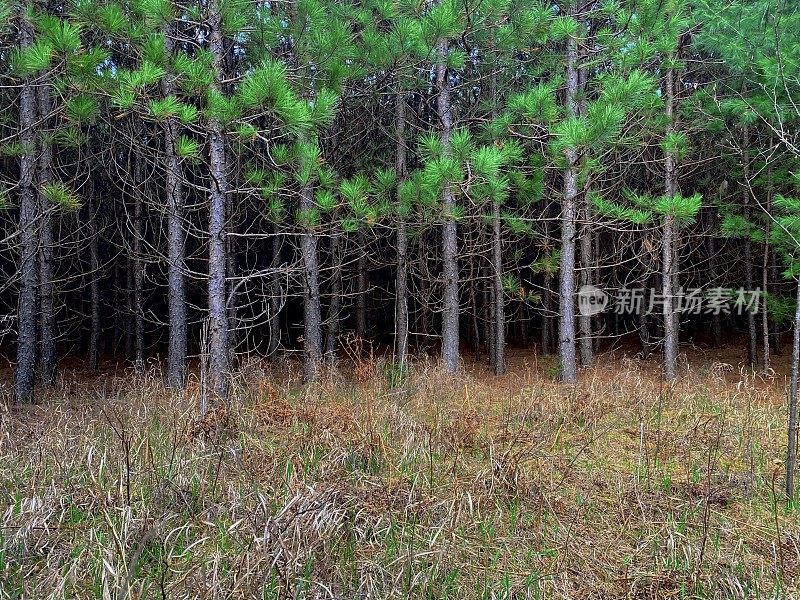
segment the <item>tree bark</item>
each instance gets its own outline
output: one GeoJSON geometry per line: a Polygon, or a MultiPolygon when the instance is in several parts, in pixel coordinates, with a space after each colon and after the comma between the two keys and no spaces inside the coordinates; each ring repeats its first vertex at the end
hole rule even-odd
{"type": "Polygon", "coordinates": [[[97,216],[98,208],[92,189],[88,203],[89,219],[90,255],[91,276],[90,283],[90,322],[89,355],[89,368],[97,371],[99,367],[100,337],[100,267],[97,216]]]}
{"type": "Polygon", "coordinates": [[[135,325],[134,290],[134,264],[133,251],[132,249],[125,258],[125,284],[124,291],[125,313],[122,328],[125,342],[124,351],[124,355],[135,364],[134,349],[135,325]]]}
{"type": "Polygon", "coordinates": [[[482,283],[484,318],[484,336],[486,345],[488,362],[492,368],[495,364],[495,356],[496,344],[494,343],[495,337],[495,325],[496,323],[494,314],[495,310],[494,295],[494,289],[491,266],[490,264],[485,267],[486,275],[482,283]]]}
{"type": "MultiPolygon", "coordinates": [[[[227,250],[226,237],[226,212],[228,188],[225,132],[223,125],[215,119],[211,119],[208,124],[209,163],[210,171],[209,218],[208,308],[209,312],[208,389],[217,401],[226,401],[228,397],[230,359],[229,332],[226,285],[227,250]]],[[[220,82],[224,76],[223,68],[224,50],[220,6],[212,2],[209,13],[210,50],[212,55],[215,75],[215,88],[220,91],[220,82]]]]}
{"type": "Polygon", "coordinates": [[[342,278],[342,265],[340,243],[340,234],[337,232],[332,232],[330,240],[330,249],[332,262],[330,295],[331,295],[326,326],[326,336],[325,353],[327,361],[331,364],[335,362],[338,349],[338,340],[341,314],[342,278]]]}
{"type": "Polygon", "coordinates": [[[408,310],[408,284],[407,279],[408,263],[408,239],[405,218],[399,193],[400,185],[404,180],[406,175],[406,142],[405,138],[406,118],[406,99],[398,81],[398,90],[396,94],[395,132],[396,138],[395,168],[398,186],[397,199],[398,208],[396,237],[397,253],[396,291],[395,308],[395,364],[401,368],[405,367],[408,353],[409,315],[408,310]]]}
{"type": "Polygon", "coordinates": [[[794,319],[794,336],[793,341],[791,377],[789,391],[788,422],[788,436],[786,466],[786,494],[790,499],[794,497],[794,478],[797,450],[797,432],[798,418],[797,411],[798,389],[798,373],[800,366],[800,281],[798,281],[796,309],[794,319]]]}
{"type": "MultiPolygon", "coordinates": [[[[561,379],[567,383],[577,382],[577,367],[575,329],[575,258],[576,212],[578,166],[578,156],[575,148],[567,148],[565,152],[568,165],[564,175],[564,195],[561,214],[561,251],[559,293],[559,351],[561,366],[561,379]]],[[[572,117],[577,116],[578,71],[577,66],[577,40],[571,35],[567,43],[566,64],[566,76],[567,82],[566,101],[568,114],[572,117]]]]}
{"type": "MultiPolygon", "coordinates": [[[[184,197],[182,165],[175,149],[175,145],[179,130],[177,119],[173,117],[167,120],[164,129],[166,195],[168,261],[168,307],[169,327],[168,358],[166,383],[169,388],[184,389],[186,381],[187,335],[188,326],[187,321],[186,287],[184,276],[186,269],[185,262],[184,197]]],[[[162,92],[165,97],[175,94],[176,87],[172,74],[167,74],[162,81],[162,92]]],[[[174,41],[168,26],[165,33],[167,53],[174,54],[174,41]]]]}
{"type": "MultiPolygon", "coordinates": [[[[715,232],[717,224],[715,209],[712,205],[709,212],[709,227],[710,231],[707,242],[708,252],[708,263],[709,281],[713,281],[718,272],[717,255],[718,249],[716,241],[715,232]]],[[[715,311],[711,317],[711,330],[712,346],[718,348],[722,346],[722,319],[720,311],[715,311]]]]}
{"type": "MultiPolygon", "coordinates": [[[[29,78],[23,82],[20,94],[19,125],[19,138],[25,152],[20,157],[19,237],[20,249],[19,271],[20,275],[17,321],[18,340],[15,379],[15,401],[19,404],[33,399],[36,359],[36,301],[38,278],[36,261],[38,245],[36,222],[37,205],[34,178],[36,160],[34,128],[36,117],[36,93],[29,78]]],[[[27,18],[30,3],[26,2],[20,7],[19,22],[20,49],[26,49],[34,44],[34,30],[27,18]]]]}
{"type": "MultiPolygon", "coordinates": [[[[749,155],[749,127],[745,126],[742,131],[742,138],[743,152],[742,156],[743,170],[742,194],[743,214],[744,219],[749,222],[751,218],[749,155]]],[[[751,366],[755,366],[757,362],[757,329],[753,312],[748,310],[746,315],[748,332],[748,361],[751,366]]],[[[748,292],[753,291],[754,285],[752,251],[752,242],[748,235],[743,241],[744,247],[743,255],[745,275],[745,287],[748,292]]]]}
{"type": "MultiPolygon", "coordinates": [[[[306,383],[316,380],[322,359],[322,326],[319,277],[317,239],[312,228],[308,225],[301,235],[301,249],[304,271],[304,345],[305,351],[304,376],[306,383]]],[[[300,191],[300,211],[310,211],[314,206],[312,189],[306,185],[300,191]]]]}
{"type": "Polygon", "coordinates": [[[282,296],[280,284],[280,277],[277,271],[280,264],[282,242],[278,226],[275,225],[272,239],[271,258],[270,267],[272,271],[270,276],[269,321],[269,340],[267,350],[267,356],[273,358],[278,349],[280,344],[280,316],[279,312],[281,307],[282,296]]]}
{"type": "Polygon", "coordinates": [[[356,262],[357,277],[356,300],[356,323],[355,332],[357,337],[362,340],[366,339],[367,335],[367,292],[368,288],[367,273],[367,245],[366,234],[361,226],[356,233],[358,255],[356,262]]]}
{"type": "MultiPolygon", "coordinates": [[[[581,218],[582,222],[579,242],[580,260],[580,282],[582,286],[593,284],[592,277],[592,250],[591,217],[591,206],[587,191],[585,189],[582,197],[581,218]]],[[[580,314],[578,321],[578,343],[581,366],[590,366],[593,362],[592,316],[580,314]]]]}
{"type": "Polygon", "coordinates": [[[428,338],[431,328],[431,311],[429,303],[430,292],[428,276],[429,272],[427,259],[426,240],[426,236],[423,234],[418,237],[417,252],[418,259],[420,266],[420,290],[419,309],[418,313],[419,317],[419,329],[422,335],[418,337],[418,348],[427,349],[428,345],[428,338]]]}
{"type": "MultiPolygon", "coordinates": [[[[39,379],[42,387],[51,387],[55,381],[57,361],[53,273],[53,254],[55,245],[53,239],[53,205],[40,191],[39,196],[39,212],[41,216],[39,227],[39,283],[40,305],[40,332],[39,379]]],[[[52,148],[45,135],[40,149],[38,178],[40,190],[52,181],[52,148]]],[[[39,118],[46,130],[52,110],[51,90],[49,82],[43,81],[37,90],[38,100],[39,118]]]]}
{"type": "MultiPolygon", "coordinates": [[[[761,311],[763,348],[762,349],[762,372],[767,376],[770,371],[770,327],[768,311],[765,299],[768,291],[769,255],[769,245],[765,242],[764,247],[762,266],[762,287],[760,299],[761,303],[759,308],[761,311]]],[[[767,235],[769,235],[769,226],[767,229],[767,235]]]]}
{"type": "MultiPolygon", "coordinates": [[[[579,213],[580,220],[579,239],[579,282],[581,286],[585,286],[598,283],[593,281],[592,260],[593,243],[592,226],[592,210],[588,179],[581,190],[579,213]]],[[[579,357],[581,366],[589,366],[593,363],[594,355],[592,325],[595,316],[580,314],[578,318],[578,345],[579,357]]],[[[587,73],[585,67],[578,67],[578,114],[585,117],[587,111],[585,90],[586,90],[587,73]]],[[[579,54],[581,63],[585,62],[585,51],[579,54]]]]}
{"type": "Polygon", "coordinates": [[[505,341],[505,315],[504,292],[502,282],[502,241],[500,203],[493,200],[493,217],[492,222],[493,226],[492,251],[494,295],[495,336],[493,341],[494,345],[494,369],[495,375],[502,375],[506,370],[505,341]]]}
{"type": "MultiPolygon", "coordinates": [[[[673,295],[674,268],[676,227],[674,216],[670,214],[664,216],[662,232],[662,295],[663,305],[662,310],[664,322],[664,369],[663,373],[666,380],[674,380],[677,374],[678,332],[673,295]]],[[[674,131],[674,71],[669,69],[666,76],[666,101],[667,133],[674,131]]],[[[670,198],[676,195],[677,189],[675,178],[676,161],[672,153],[668,151],[665,156],[665,195],[670,198]]]]}
{"type": "Polygon", "coordinates": [[[134,178],[134,227],[133,254],[132,261],[128,264],[133,266],[133,303],[134,325],[134,364],[136,372],[141,374],[144,370],[145,354],[144,327],[144,267],[142,259],[143,253],[143,202],[144,168],[143,158],[137,150],[135,155],[134,178]]]}
{"type": "MultiPolygon", "coordinates": [[[[774,354],[778,355],[782,355],[782,345],[780,329],[773,320],[771,331],[771,349],[774,354]]],[[[778,265],[778,259],[777,254],[773,252],[770,259],[769,274],[770,280],[773,284],[773,286],[779,286],[778,282],[780,281],[780,271],[778,265]]]]}
{"type": "Polygon", "coordinates": [[[542,319],[541,342],[541,355],[550,355],[551,325],[551,320],[548,313],[551,309],[551,301],[552,275],[546,272],[544,279],[544,289],[542,295],[542,304],[543,308],[542,319]]]}
{"type": "MultiPolygon", "coordinates": [[[[442,234],[443,274],[444,282],[442,316],[442,360],[447,372],[456,373],[459,368],[459,300],[457,224],[453,212],[455,201],[450,185],[446,183],[442,196],[444,216],[444,224],[442,234]]],[[[452,131],[452,119],[451,92],[447,66],[450,42],[446,39],[440,39],[437,44],[438,63],[436,67],[437,107],[441,137],[445,152],[450,152],[450,138],[452,131]]]]}
{"type": "MultiPolygon", "coordinates": [[[[226,242],[225,248],[226,256],[226,275],[227,279],[226,302],[228,330],[228,343],[229,369],[235,366],[236,350],[240,342],[245,341],[240,335],[239,320],[237,306],[237,284],[235,280],[237,271],[237,259],[235,238],[236,226],[232,221],[235,209],[232,193],[226,194],[226,213],[227,223],[225,228],[226,242]]],[[[226,173],[232,173],[231,154],[226,151],[226,173]]],[[[227,183],[229,190],[236,190],[236,181],[227,183]]]]}

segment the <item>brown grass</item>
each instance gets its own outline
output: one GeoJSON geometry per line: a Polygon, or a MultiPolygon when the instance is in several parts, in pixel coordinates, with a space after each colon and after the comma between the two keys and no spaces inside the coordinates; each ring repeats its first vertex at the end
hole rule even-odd
{"type": "Polygon", "coordinates": [[[456,379],[421,359],[401,387],[391,387],[392,372],[378,361],[359,361],[311,387],[300,386],[297,364],[269,366],[253,360],[241,366],[234,403],[200,421],[195,417],[196,391],[180,396],[166,394],[155,376],[137,379],[122,371],[91,380],[64,374],[62,383],[41,405],[3,412],[0,451],[0,598],[794,598],[800,569],[800,522],[781,496],[785,428],[783,378],[763,379],[745,370],[721,371],[699,356],[674,387],[665,387],[657,378],[657,365],[606,355],[571,388],[557,384],[548,373],[553,360],[519,354],[508,375],[496,379],[474,364],[456,379]]]}

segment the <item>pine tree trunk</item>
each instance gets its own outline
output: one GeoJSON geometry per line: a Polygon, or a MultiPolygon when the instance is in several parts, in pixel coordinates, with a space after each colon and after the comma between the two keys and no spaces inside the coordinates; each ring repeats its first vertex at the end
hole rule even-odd
{"type": "MultiPolygon", "coordinates": [[[[186,270],[185,262],[184,197],[182,165],[175,148],[179,130],[177,119],[171,118],[165,124],[164,135],[166,195],[168,262],[168,306],[169,328],[168,354],[166,383],[169,388],[184,389],[186,381],[187,337],[188,333],[185,274],[186,270]]],[[[162,79],[162,92],[165,97],[174,95],[176,88],[172,75],[168,74],[162,79]]],[[[169,26],[165,33],[167,53],[172,54],[175,50],[169,26]]]]}
{"type": "Polygon", "coordinates": [[[405,137],[406,119],[406,102],[405,95],[398,89],[396,96],[396,109],[395,122],[396,144],[395,167],[398,186],[397,198],[398,208],[396,237],[397,251],[396,295],[395,304],[395,363],[401,368],[405,367],[407,361],[409,328],[407,267],[408,257],[408,241],[405,217],[400,203],[399,188],[406,175],[406,141],[405,137]]]}
{"type": "Polygon", "coordinates": [[[143,251],[143,192],[141,188],[144,184],[144,166],[142,156],[137,152],[135,157],[134,190],[134,224],[133,257],[129,265],[133,266],[133,304],[134,326],[134,363],[136,372],[141,374],[144,370],[145,352],[144,327],[144,266],[142,261],[143,251]]]}
{"type": "MultiPolygon", "coordinates": [[[[443,191],[443,208],[445,220],[442,233],[442,252],[444,284],[442,314],[442,361],[447,371],[454,374],[459,368],[459,300],[457,223],[452,213],[455,206],[454,196],[448,184],[443,191]]],[[[450,152],[450,138],[452,131],[451,92],[447,66],[446,65],[449,52],[449,43],[447,39],[440,39],[437,45],[437,50],[439,61],[436,67],[437,113],[440,123],[442,142],[446,152],[450,152]]]]}
{"type": "MultiPolygon", "coordinates": [[[[564,195],[561,214],[561,251],[559,293],[559,353],[561,365],[561,379],[567,383],[577,382],[577,369],[575,323],[575,253],[578,162],[577,150],[569,147],[565,152],[568,165],[564,175],[564,195]]],[[[568,115],[577,116],[578,72],[577,67],[577,40],[571,36],[567,42],[566,71],[567,84],[566,100],[568,115]]]]}
{"type": "MultiPolygon", "coordinates": [[[[585,189],[582,198],[582,223],[579,243],[580,253],[580,281],[582,287],[595,283],[592,279],[592,237],[590,225],[591,221],[591,208],[588,194],[585,189]]],[[[592,364],[593,360],[592,316],[580,314],[578,321],[579,340],[578,341],[580,360],[581,366],[588,366],[592,364]]]]}
{"type": "Polygon", "coordinates": [[[367,243],[365,234],[363,228],[360,228],[356,234],[358,256],[356,261],[357,269],[356,310],[356,322],[355,333],[358,338],[362,340],[366,339],[367,335],[367,292],[368,288],[366,260],[367,258],[367,243]]]}
{"type": "Polygon", "coordinates": [[[496,375],[502,375],[506,369],[505,342],[505,315],[504,294],[502,282],[502,246],[500,202],[493,201],[493,238],[492,251],[494,298],[495,334],[494,341],[494,371],[496,375]]]}
{"type": "MultiPolygon", "coordinates": [[[[41,216],[39,228],[39,284],[40,306],[40,332],[39,380],[43,387],[51,387],[55,381],[57,362],[53,276],[53,255],[54,249],[52,207],[51,202],[40,192],[39,197],[39,212],[41,216]]],[[[40,189],[52,181],[52,147],[47,139],[43,139],[40,153],[38,178],[40,189]]],[[[37,93],[38,98],[39,120],[46,124],[52,111],[52,105],[49,82],[40,83],[37,93]]]]}
{"type": "MultiPolygon", "coordinates": [[[[227,281],[226,302],[228,329],[229,361],[229,369],[235,365],[236,350],[240,341],[239,334],[237,302],[237,283],[235,279],[237,275],[237,260],[235,238],[236,226],[231,222],[234,212],[233,194],[228,193],[226,199],[226,216],[228,220],[226,227],[226,273],[227,281]]],[[[232,173],[230,152],[226,152],[226,173],[232,173]]],[[[232,187],[235,191],[235,181],[232,187]]],[[[230,181],[227,187],[231,188],[230,181]]]]}
{"type": "MultiPolygon", "coordinates": [[[[749,223],[751,216],[749,158],[749,127],[745,126],[742,131],[743,156],[742,160],[743,164],[742,201],[744,219],[749,223]]],[[[757,362],[757,332],[755,320],[755,316],[752,311],[748,310],[746,315],[748,332],[748,361],[751,366],[755,366],[757,362]]],[[[744,248],[743,254],[745,275],[745,287],[748,292],[753,291],[754,285],[752,251],[752,243],[749,237],[743,240],[744,248]]]]}
{"type": "Polygon", "coordinates": [[[662,259],[662,287],[664,330],[664,378],[668,380],[676,379],[677,374],[677,330],[674,316],[673,289],[673,266],[674,254],[673,250],[675,231],[674,217],[670,214],[664,217],[663,232],[662,259]]]}
{"type": "MultiPolygon", "coordinates": [[[[25,151],[20,157],[19,202],[19,242],[20,246],[17,327],[18,337],[15,379],[15,402],[20,403],[33,399],[36,361],[36,300],[38,281],[37,264],[38,237],[37,226],[37,199],[34,184],[34,177],[36,160],[34,128],[36,117],[36,90],[27,78],[22,86],[19,103],[19,139],[25,151]]],[[[27,18],[29,3],[25,2],[20,8],[19,21],[20,48],[24,50],[34,44],[34,30],[27,18]]]]}
{"type": "Polygon", "coordinates": [[[427,349],[428,345],[428,338],[431,328],[431,311],[429,301],[430,296],[426,244],[425,235],[423,234],[418,237],[417,255],[420,265],[420,284],[419,328],[422,335],[418,337],[419,342],[417,346],[423,349],[427,349]]]}
{"type": "Polygon", "coordinates": [[[542,304],[543,308],[542,319],[541,342],[541,355],[550,355],[551,323],[549,313],[551,309],[551,290],[553,283],[551,274],[547,273],[544,278],[544,288],[542,296],[542,304]]]}
{"type": "Polygon", "coordinates": [[[89,220],[90,254],[91,277],[90,282],[90,322],[89,353],[89,368],[96,371],[99,367],[100,337],[100,270],[99,247],[97,217],[98,208],[92,191],[88,202],[89,220]]]}
{"type": "MultiPolygon", "coordinates": [[[[301,252],[303,260],[304,274],[304,342],[305,353],[304,370],[304,377],[307,383],[316,380],[322,359],[322,327],[319,276],[317,238],[310,226],[301,235],[301,252]]],[[[310,187],[304,186],[300,193],[300,213],[314,209],[313,191],[310,187]]]]}
{"type": "MultiPolygon", "coordinates": [[[[709,281],[713,281],[713,278],[717,275],[718,271],[717,257],[718,249],[714,232],[716,228],[716,221],[715,208],[712,206],[709,213],[709,225],[710,233],[707,240],[708,254],[708,269],[709,281]]],[[[722,318],[720,312],[716,310],[711,317],[711,331],[712,347],[717,348],[722,347],[722,318]]]]}
{"type": "MultiPolygon", "coordinates": [[[[664,379],[669,380],[675,379],[677,375],[678,333],[673,295],[675,244],[676,227],[673,215],[666,215],[663,222],[662,257],[662,283],[664,334],[664,379]]],[[[672,68],[666,74],[666,98],[667,134],[671,133],[674,129],[674,74],[672,68]]],[[[671,152],[666,152],[665,159],[665,196],[672,197],[677,193],[675,177],[675,159],[671,152]]]]}
{"type": "MultiPolygon", "coordinates": [[[[766,303],[766,297],[769,287],[770,259],[770,246],[768,242],[771,237],[771,221],[767,219],[765,227],[765,239],[763,247],[762,264],[762,285],[761,294],[759,298],[761,314],[762,340],[762,371],[764,375],[769,375],[771,371],[770,358],[770,348],[771,330],[768,309],[766,303]]],[[[764,209],[767,215],[772,214],[773,174],[771,163],[767,169],[766,199],[764,209]]]]}
{"type": "MultiPolygon", "coordinates": [[[[778,327],[773,321],[771,329],[771,349],[774,354],[781,355],[782,351],[781,334],[778,327]]],[[[780,273],[778,265],[777,253],[773,252],[771,256],[769,268],[769,277],[774,286],[777,286],[780,279],[780,273]]]]}
{"type": "MultiPolygon", "coordinates": [[[[544,273],[542,294],[541,298],[542,308],[540,339],[542,356],[550,355],[551,323],[550,317],[551,305],[551,291],[553,283],[551,273],[548,271],[544,273]]],[[[549,241],[550,235],[549,215],[546,208],[542,215],[543,220],[542,227],[544,239],[549,241]]]]}
{"type": "Polygon", "coordinates": [[[638,312],[637,316],[638,324],[638,331],[641,348],[641,356],[643,360],[647,360],[650,355],[650,327],[646,311],[642,306],[638,312]]]}
{"type": "Polygon", "coordinates": [[[479,267],[476,266],[474,257],[470,257],[469,265],[470,297],[470,302],[472,313],[472,338],[475,362],[479,362],[481,357],[481,340],[479,318],[479,309],[477,295],[477,288],[480,280],[476,278],[476,272],[479,272],[479,267]]]}
{"type": "MultiPolygon", "coordinates": [[[[598,283],[593,281],[592,262],[593,239],[592,230],[592,210],[588,178],[581,192],[580,208],[579,265],[580,263],[579,280],[581,287],[598,283]]],[[[578,343],[579,357],[581,366],[590,366],[593,362],[593,347],[592,324],[595,316],[579,314],[578,319],[578,343]]],[[[586,68],[581,66],[578,70],[578,114],[585,118],[587,110],[585,89],[586,90],[587,73],[586,68]]],[[[580,56],[580,62],[585,64],[585,52],[581,51],[580,56]]]]}
{"type": "Polygon", "coordinates": [[[124,338],[125,328],[125,320],[121,312],[118,307],[124,306],[123,296],[122,271],[121,262],[118,257],[113,263],[112,287],[113,291],[112,302],[113,325],[112,326],[112,342],[106,346],[107,352],[110,345],[110,353],[115,359],[118,355],[124,338]]]}
{"type": "Polygon", "coordinates": [[[326,338],[325,353],[327,361],[331,364],[335,362],[338,349],[338,341],[341,311],[342,283],[342,265],[340,243],[340,234],[337,232],[332,232],[330,240],[330,249],[332,264],[330,293],[331,297],[326,326],[326,338]]]}
{"type": "Polygon", "coordinates": [[[123,327],[125,343],[124,351],[125,357],[131,360],[135,363],[134,352],[135,322],[134,293],[134,267],[133,250],[125,258],[125,284],[124,291],[125,315],[123,321],[123,327]]]}
{"type": "MultiPolygon", "coordinates": [[[[226,213],[228,187],[225,133],[222,124],[214,118],[208,124],[209,165],[210,169],[209,218],[208,225],[209,243],[208,290],[209,330],[208,365],[208,390],[217,401],[226,401],[228,396],[230,360],[229,355],[229,328],[227,308],[226,277],[227,260],[226,213]]],[[[215,87],[219,90],[224,75],[223,70],[224,49],[220,8],[218,3],[212,3],[209,12],[209,25],[210,47],[215,73],[215,87]]]]}
{"type": "Polygon", "coordinates": [[[275,225],[272,239],[271,258],[270,267],[272,271],[270,276],[269,323],[269,340],[267,350],[267,356],[273,358],[278,350],[280,343],[280,314],[279,314],[281,302],[281,282],[280,277],[277,271],[280,265],[281,251],[282,244],[278,226],[275,225]]]}
{"type": "Polygon", "coordinates": [[[495,324],[494,309],[495,305],[493,301],[494,289],[491,268],[489,265],[486,269],[486,275],[482,281],[484,320],[484,335],[489,365],[493,367],[495,363],[495,354],[496,346],[494,342],[495,338],[495,324]]]}
{"type": "Polygon", "coordinates": [[[788,423],[788,436],[786,466],[786,494],[790,499],[794,497],[794,478],[797,450],[797,435],[798,417],[797,413],[798,391],[798,373],[800,366],[800,281],[798,281],[796,309],[794,319],[794,333],[793,342],[790,385],[789,390],[788,423]]]}
{"type": "MultiPolygon", "coordinates": [[[[765,242],[764,247],[762,266],[762,276],[761,305],[759,308],[761,311],[761,319],[763,347],[762,362],[762,372],[767,376],[770,371],[770,326],[767,306],[765,300],[768,289],[769,282],[768,278],[769,268],[769,245],[765,242]]],[[[769,239],[769,226],[767,226],[767,239],[769,239]]]]}

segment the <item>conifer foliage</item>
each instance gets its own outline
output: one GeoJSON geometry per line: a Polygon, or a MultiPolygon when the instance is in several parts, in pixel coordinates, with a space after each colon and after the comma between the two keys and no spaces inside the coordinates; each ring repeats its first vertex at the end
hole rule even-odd
{"type": "MultiPolygon", "coordinates": [[[[51,3],[34,0],[0,0],[0,318],[0,346],[14,368],[14,398],[22,404],[55,382],[61,360],[78,357],[94,370],[111,360],[162,373],[165,386],[179,391],[198,377],[205,411],[228,402],[242,357],[298,358],[310,383],[347,352],[380,355],[402,376],[421,354],[435,354],[452,374],[474,359],[499,376],[508,368],[508,350],[551,355],[558,375],[568,385],[605,350],[641,340],[643,358],[661,359],[666,381],[681,377],[681,342],[711,323],[708,345],[718,344],[723,322],[753,367],[770,374],[770,358],[791,328],[795,335],[789,418],[790,457],[796,452],[799,297],[800,15],[790,0],[600,1],[467,0],[261,3],[250,0],[86,0],[51,3]],[[688,312],[686,295],[762,291],[760,312],[688,312]],[[632,287],[639,291],[629,310],[584,311],[585,290],[600,290],[614,302],[630,296],[632,287]]],[[[787,491],[793,491],[793,462],[788,466],[787,491]]]]}

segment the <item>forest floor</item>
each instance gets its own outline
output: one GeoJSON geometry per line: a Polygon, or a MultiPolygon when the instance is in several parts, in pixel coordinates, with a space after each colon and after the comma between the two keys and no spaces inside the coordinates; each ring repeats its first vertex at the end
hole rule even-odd
{"type": "Polygon", "coordinates": [[[785,438],[785,364],[778,364],[775,378],[763,378],[737,365],[737,349],[726,362],[723,354],[693,353],[677,384],[668,388],[659,381],[657,357],[647,363],[607,353],[570,388],[553,381],[555,359],[515,352],[507,375],[494,378],[483,365],[468,365],[459,377],[446,376],[431,363],[419,360],[405,380],[379,360],[357,360],[313,387],[302,387],[297,363],[288,360],[276,366],[253,361],[243,365],[232,406],[198,421],[196,384],[184,396],[166,393],[154,375],[138,378],[110,367],[97,376],[62,369],[59,387],[36,405],[20,409],[4,405],[0,419],[0,598],[688,598],[796,598],[800,581],[800,511],[787,505],[782,493],[785,438]]]}

